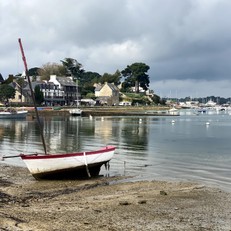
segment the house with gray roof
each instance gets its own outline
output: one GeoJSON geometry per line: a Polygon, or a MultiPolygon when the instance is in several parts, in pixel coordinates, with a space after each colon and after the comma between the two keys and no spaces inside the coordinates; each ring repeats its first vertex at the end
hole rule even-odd
{"type": "MultiPolygon", "coordinates": [[[[49,81],[33,81],[31,82],[32,88],[33,89],[38,85],[43,93],[44,99],[44,105],[49,106],[61,105],[59,106],[67,105],[72,105],[76,103],[77,95],[78,94],[80,99],[79,91],[77,91],[77,86],[75,82],[73,81],[71,77],[59,77],[55,75],[51,75],[49,81]]],[[[28,101],[26,102],[31,102],[32,98],[30,92],[29,86],[27,83],[27,85],[24,89],[28,96],[28,101]]]]}
{"type": "Polygon", "coordinates": [[[72,105],[76,103],[76,100],[81,98],[81,97],[78,85],[74,82],[72,77],[59,77],[55,75],[51,75],[49,80],[48,83],[54,85],[54,94],[50,93],[53,97],[54,98],[61,100],[62,100],[62,104],[61,102],[60,105],[72,105]]]}
{"type": "Polygon", "coordinates": [[[14,81],[9,84],[7,84],[15,89],[15,94],[14,98],[9,99],[9,102],[12,103],[16,104],[21,105],[25,104],[26,100],[28,97],[27,98],[27,93],[24,89],[24,88],[23,84],[22,86],[15,81],[14,81]]]}
{"type": "Polygon", "coordinates": [[[119,103],[119,91],[118,87],[113,84],[115,83],[109,83],[105,82],[102,86],[98,85],[96,86],[95,91],[95,96],[98,97],[97,100],[98,101],[102,104],[106,104],[111,106],[112,105],[118,105],[119,103]]]}

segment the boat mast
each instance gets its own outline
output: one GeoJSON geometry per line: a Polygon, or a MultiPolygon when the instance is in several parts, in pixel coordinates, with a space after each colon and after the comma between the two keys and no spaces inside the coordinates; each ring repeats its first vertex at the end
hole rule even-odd
{"type": "Polygon", "coordinates": [[[41,137],[42,141],[45,154],[46,156],[47,154],[46,145],[43,133],[43,131],[40,119],[39,118],[37,107],[36,105],[34,93],[32,87],[30,78],[28,74],[28,69],[25,54],[24,56],[24,52],[22,44],[20,37],[18,40],[22,56],[22,58],[24,65],[25,69],[25,73],[27,78],[30,90],[33,102],[35,110],[36,117],[39,127],[41,137]]]}

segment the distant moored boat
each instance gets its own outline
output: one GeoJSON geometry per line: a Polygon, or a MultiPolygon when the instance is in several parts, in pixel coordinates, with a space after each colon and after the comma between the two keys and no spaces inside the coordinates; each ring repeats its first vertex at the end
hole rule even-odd
{"type": "Polygon", "coordinates": [[[8,108],[2,111],[0,111],[0,119],[19,119],[26,118],[26,117],[28,113],[28,111],[24,110],[18,110],[10,108],[8,108]]]}

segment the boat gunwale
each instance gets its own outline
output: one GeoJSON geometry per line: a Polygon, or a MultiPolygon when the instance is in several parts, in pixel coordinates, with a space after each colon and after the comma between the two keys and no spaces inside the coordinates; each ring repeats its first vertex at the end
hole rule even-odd
{"type": "Polygon", "coordinates": [[[35,153],[34,155],[32,154],[28,155],[24,154],[21,154],[20,157],[24,160],[30,160],[47,159],[65,158],[77,156],[90,155],[99,154],[108,152],[116,150],[114,146],[107,146],[103,148],[95,151],[80,152],[72,153],[62,153],[58,154],[40,155],[35,153]]]}

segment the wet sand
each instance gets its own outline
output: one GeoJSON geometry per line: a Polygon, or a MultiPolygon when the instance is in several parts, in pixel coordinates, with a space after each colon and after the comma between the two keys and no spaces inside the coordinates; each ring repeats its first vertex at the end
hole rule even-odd
{"type": "Polygon", "coordinates": [[[186,230],[190,231],[201,230],[231,230],[231,194],[218,189],[206,187],[200,184],[189,182],[179,182],[149,181],[135,182],[123,183],[123,177],[101,177],[93,179],[85,180],[45,181],[36,181],[25,168],[10,166],[4,164],[0,164],[0,230],[34,230],[100,230],[104,231],[145,230],[186,230]]]}

